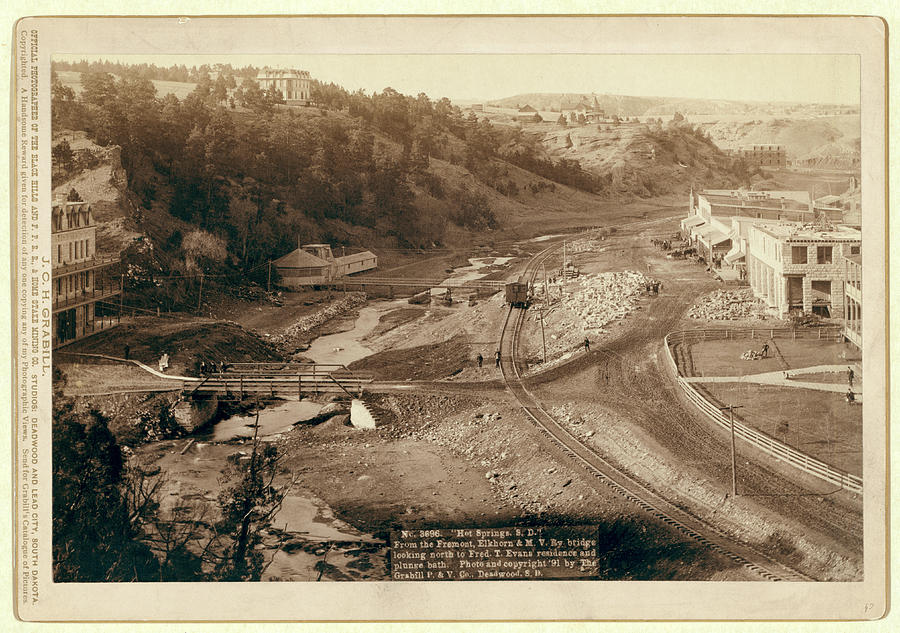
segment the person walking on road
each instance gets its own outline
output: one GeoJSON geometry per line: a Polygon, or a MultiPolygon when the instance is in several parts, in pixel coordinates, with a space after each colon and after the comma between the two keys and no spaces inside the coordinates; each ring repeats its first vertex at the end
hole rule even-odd
{"type": "Polygon", "coordinates": [[[495,354],[495,366],[496,368],[500,368],[501,360],[501,354],[500,350],[497,350],[495,354]]]}
{"type": "Polygon", "coordinates": [[[767,356],[769,349],[768,343],[765,343],[762,348],[762,356],[763,358],[767,358],[767,356]]]}
{"type": "Polygon", "coordinates": [[[483,357],[481,353],[479,353],[476,358],[477,365],[480,369],[481,368],[483,364],[483,357]]]}
{"type": "Polygon", "coordinates": [[[584,343],[584,347],[586,352],[589,352],[590,350],[590,343],[588,338],[586,337],[585,336],[584,343]]]}

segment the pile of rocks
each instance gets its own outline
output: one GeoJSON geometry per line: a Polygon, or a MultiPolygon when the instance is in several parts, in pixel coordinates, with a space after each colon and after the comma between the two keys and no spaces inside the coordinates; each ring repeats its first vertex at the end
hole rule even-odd
{"type": "Polygon", "coordinates": [[[763,354],[761,352],[757,351],[751,349],[746,351],[739,357],[743,360],[759,360],[763,358],[763,354]]]}
{"type": "Polygon", "coordinates": [[[562,306],[573,312],[581,319],[583,330],[601,330],[610,323],[621,320],[636,309],[638,298],[644,293],[648,280],[643,274],[633,271],[623,271],[584,275],[575,282],[567,285],[567,289],[575,286],[575,291],[564,293],[562,306]]]}
{"type": "Polygon", "coordinates": [[[753,294],[752,290],[747,288],[738,290],[717,290],[704,297],[690,308],[688,312],[689,317],[696,319],[717,320],[733,320],[749,318],[765,318],[765,306],[753,294]]]}

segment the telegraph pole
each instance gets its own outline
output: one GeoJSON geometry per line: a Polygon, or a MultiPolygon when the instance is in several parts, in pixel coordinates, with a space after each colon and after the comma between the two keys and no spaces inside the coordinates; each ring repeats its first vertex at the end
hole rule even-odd
{"type": "Polygon", "coordinates": [[[199,314],[201,308],[202,294],[204,275],[201,271],[200,277],[200,281],[198,297],[198,303],[197,310],[199,314]]]}
{"type": "Polygon", "coordinates": [[[734,409],[739,408],[743,408],[743,406],[728,405],[720,408],[723,411],[727,409],[729,411],[731,442],[731,454],[732,476],[732,496],[737,497],[736,486],[736,464],[735,441],[734,409]]]}
{"type": "Polygon", "coordinates": [[[542,338],[543,358],[543,362],[545,365],[547,361],[546,354],[546,346],[544,326],[543,313],[543,307],[539,311],[542,338]]]}

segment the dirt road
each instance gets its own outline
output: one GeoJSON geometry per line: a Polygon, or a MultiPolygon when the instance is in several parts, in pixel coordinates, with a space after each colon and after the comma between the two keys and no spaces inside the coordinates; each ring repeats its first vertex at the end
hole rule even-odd
{"type": "MultiPolygon", "coordinates": [[[[712,517],[727,506],[722,502],[730,491],[731,466],[728,439],[682,403],[663,363],[662,338],[671,331],[689,326],[683,322],[685,311],[697,296],[716,287],[715,281],[695,280],[697,272],[686,269],[697,264],[668,261],[648,245],[649,236],[637,234],[626,240],[621,250],[627,265],[643,271],[649,262],[653,275],[663,281],[663,292],[649,303],[647,309],[631,316],[621,334],[573,360],[530,379],[529,385],[545,404],[557,405],[578,402],[581,411],[601,409],[611,413],[646,452],[653,453],[672,468],[680,482],[667,481],[651,469],[642,468],[635,456],[608,442],[608,458],[660,490],[712,517]],[[688,492],[691,486],[703,487],[703,491],[688,492]]],[[[718,516],[717,521],[728,529],[758,538],[768,532],[759,545],[790,563],[802,562],[815,577],[855,577],[861,568],[862,520],[859,501],[842,495],[816,494],[758,459],[741,459],[739,465],[740,497],[726,504],[734,518],[718,516]],[[784,534],[773,526],[781,522],[796,529],[784,534]],[[834,566],[833,557],[842,559],[834,566]]]]}

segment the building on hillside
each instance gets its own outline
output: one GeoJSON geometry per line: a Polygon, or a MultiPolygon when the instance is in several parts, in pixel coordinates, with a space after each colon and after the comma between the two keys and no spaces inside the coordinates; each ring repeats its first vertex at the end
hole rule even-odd
{"type": "Polygon", "coordinates": [[[121,293],[119,281],[108,278],[108,268],[119,261],[116,257],[99,257],[96,251],[96,232],[91,205],[86,202],[53,201],[51,218],[52,276],[52,348],[67,344],[113,325],[119,321],[97,315],[97,304],[108,300],[121,293]]]}
{"type": "Polygon", "coordinates": [[[754,166],[763,166],[784,168],[787,164],[787,156],[785,147],[781,145],[771,144],[755,144],[740,147],[734,152],[748,164],[754,166]]]}
{"type": "Polygon", "coordinates": [[[276,260],[274,264],[284,286],[294,288],[331,283],[338,280],[342,277],[377,268],[377,255],[368,251],[335,257],[329,244],[307,244],[276,260]]]}
{"type": "Polygon", "coordinates": [[[536,109],[529,105],[526,105],[518,109],[518,111],[514,118],[517,122],[539,122],[543,120],[536,109]]]}
{"type": "Polygon", "coordinates": [[[844,315],[845,282],[848,276],[846,258],[860,254],[861,234],[857,229],[841,226],[781,222],[777,223],[754,223],[749,230],[747,261],[748,277],[753,291],[781,316],[793,311],[818,314],[827,317],[844,315]]]}
{"type": "Polygon", "coordinates": [[[261,89],[269,91],[279,91],[288,105],[309,105],[311,101],[311,90],[310,86],[311,78],[309,71],[300,70],[271,68],[267,67],[259,71],[257,79],[261,89]]]}
{"type": "Polygon", "coordinates": [[[845,269],[844,296],[844,326],[843,331],[844,337],[858,348],[862,349],[862,335],[861,328],[862,320],[862,294],[861,290],[862,274],[861,254],[852,254],[844,257],[845,269]]]}

